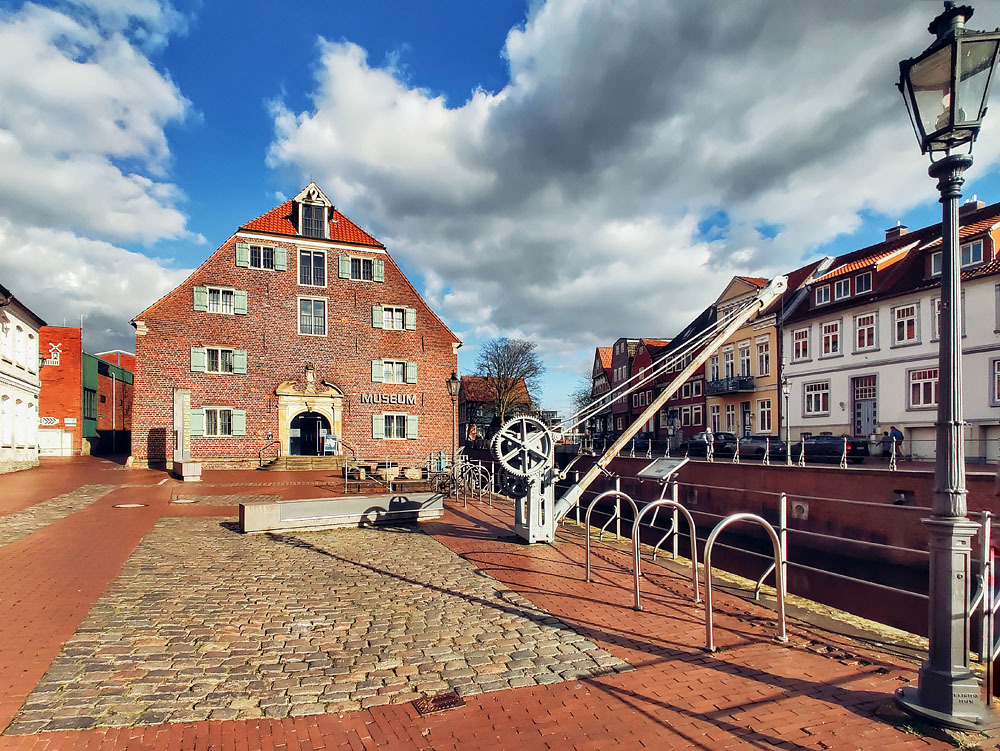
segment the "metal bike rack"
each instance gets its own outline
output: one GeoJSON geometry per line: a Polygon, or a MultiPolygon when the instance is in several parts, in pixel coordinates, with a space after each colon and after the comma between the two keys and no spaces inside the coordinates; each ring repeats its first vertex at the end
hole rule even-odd
{"type": "Polygon", "coordinates": [[[728,526],[734,523],[744,521],[753,522],[764,528],[771,539],[774,550],[774,567],[776,583],[779,627],[778,641],[787,642],[784,602],[785,596],[785,583],[781,541],[774,529],[766,520],[755,514],[743,512],[731,515],[720,521],[712,531],[707,540],[704,554],[706,626],[706,650],[715,652],[712,618],[712,595],[711,558],[712,548],[719,534],[728,526]]]}
{"type": "MultiPolygon", "coordinates": [[[[597,503],[604,499],[613,497],[617,499],[623,498],[632,506],[634,513],[634,518],[638,519],[639,511],[637,506],[632,498],[625,493],[618,490],[610,490],[598,495],[589,505],[585,517],[584,529],[586,537],[586,581],[591,583],[591,538],[590,521],[592,512],[597,503]]],[[[638,546],[637,539],[633,537],[633,554],[638,558],[638,546]]],[[[617,513],[620,517],[620,509],[617,513]]]]}
{"type": "MultiPolygon", "coordinates": [[[[778,514],[779,512],[779,523],[778,532],[781,543],[782,573],[787,582],[787,557],[788,553],[787,546],[787,494],[782,492],[779,499],[778,514]]],[[[766,579],[775,569],[775,565],[772,563],[758,580],[754,592],[754,599],[759,600],[760,592],[766,579]]]]}
{"type": "MultiPolygon", "coordinates": [[[[674,508],[675,516],[678,511],[684,515],[688,523],[691,540],[692,581],[694,590],[694,600],[696,604],[701,602],[699,590],[697,566],[697,545],[696,528],[693,518],[688,510],[675,500],[661,499],[645,506],[636,518],[632,534],[634,554],[634,579],[635,609],[641,612],[640,589],[641,563],[639,537],[641,519],[648,511],[662,507],[674,508]]],[[[676,528],[676,518],[673,526],[676,528]]]]}

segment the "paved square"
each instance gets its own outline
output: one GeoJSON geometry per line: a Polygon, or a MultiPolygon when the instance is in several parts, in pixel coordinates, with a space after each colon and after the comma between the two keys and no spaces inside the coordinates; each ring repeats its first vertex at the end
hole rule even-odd
{"type": "Polygon", "coordinates": [[[283,535],[242,536],[210,519],[166,518],[156,524],[42,678],[7,732],[18,734],[48,730],[216,719],[296,716],[358,709],[410,700],[450,689],[466,695],[514,687],[554,683],[630,669],[627,665],[413,527],[344,530],[283,535]]]}
{"type": "Polygon", "coordinates": [[[75,512],[86,508],[119,486],[108,484],[93,484],[84,486],[24,509],[5,515],[0,515],[0,546],[7,545],[23,538],[75,512]]]}

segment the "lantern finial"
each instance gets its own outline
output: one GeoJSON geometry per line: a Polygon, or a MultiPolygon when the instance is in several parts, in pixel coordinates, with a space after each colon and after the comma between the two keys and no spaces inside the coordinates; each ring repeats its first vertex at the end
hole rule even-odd
{"type": "Polygon", "coordinates": [[[956,6],[952,0],[944,0],[944,10],[941,14],[931,21],[927,29],[940,40],[953,32],[964,28],[965,22],[971,18],[974,12],[974,8],[968,5],[956,6]]]}

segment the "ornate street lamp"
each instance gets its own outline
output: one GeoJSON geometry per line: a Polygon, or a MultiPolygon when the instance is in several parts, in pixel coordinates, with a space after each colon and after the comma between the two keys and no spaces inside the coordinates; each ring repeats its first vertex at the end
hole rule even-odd
{"type": "Polygon", "coordinates": [[[457,398],[460,392],[461,382],[454,370],[449,379],[446,380],[447,390],[452,400],[453,408],[452,431],[452,467],[455,464],[457,451],[457,398]]]}
{"type": "Polygon", "coordinates": [[[783,373],[780,381],[782,394],[784,398],[784,411],[783,411],[785,423],[786,466],[792,466],[791,454],[790,435],[790,425],[789,402],[791,391],[791,385],[786,373],[783,373]]]}
{"type": "Polygon", "coordinates": [[[961,341],[959,312],[960,278],[958,202],[966,171],[972,164],[971,149],[980,129],[996,65],[1000,32],[975,32],[964,28],[974,9],[945,1],[945,9],[927,28],[937,39],[919,57],[901,62],[899,84],[922,152],[931,154],[930,176],[937,179],[943,207],[938,402],[935,480],[931,518],[923,520],[928,529],[930,561],[929,612],[929,654],[919,673],[918,686],[897,690],[896,699],[909,712],[942,725],[968,730],[980,730],[999,723],[981,698],[979,684],[969,666],[970,543],[979,526],[967,518],[962,402],[961,341]],[[953,153],[964,146],[967,153],[953,153]]]}

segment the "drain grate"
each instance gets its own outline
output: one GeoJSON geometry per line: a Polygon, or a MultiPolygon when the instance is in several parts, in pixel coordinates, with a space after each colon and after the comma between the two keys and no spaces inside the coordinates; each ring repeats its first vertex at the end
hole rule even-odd
{"type": "Polygon", "coordinates": [[[425,697],[412,701],[413,705],[421,715],[425,715],[449,710],[465,706],[466,704],[465,699],[454,693],[446,693],[431,697],[425,697]]]}

